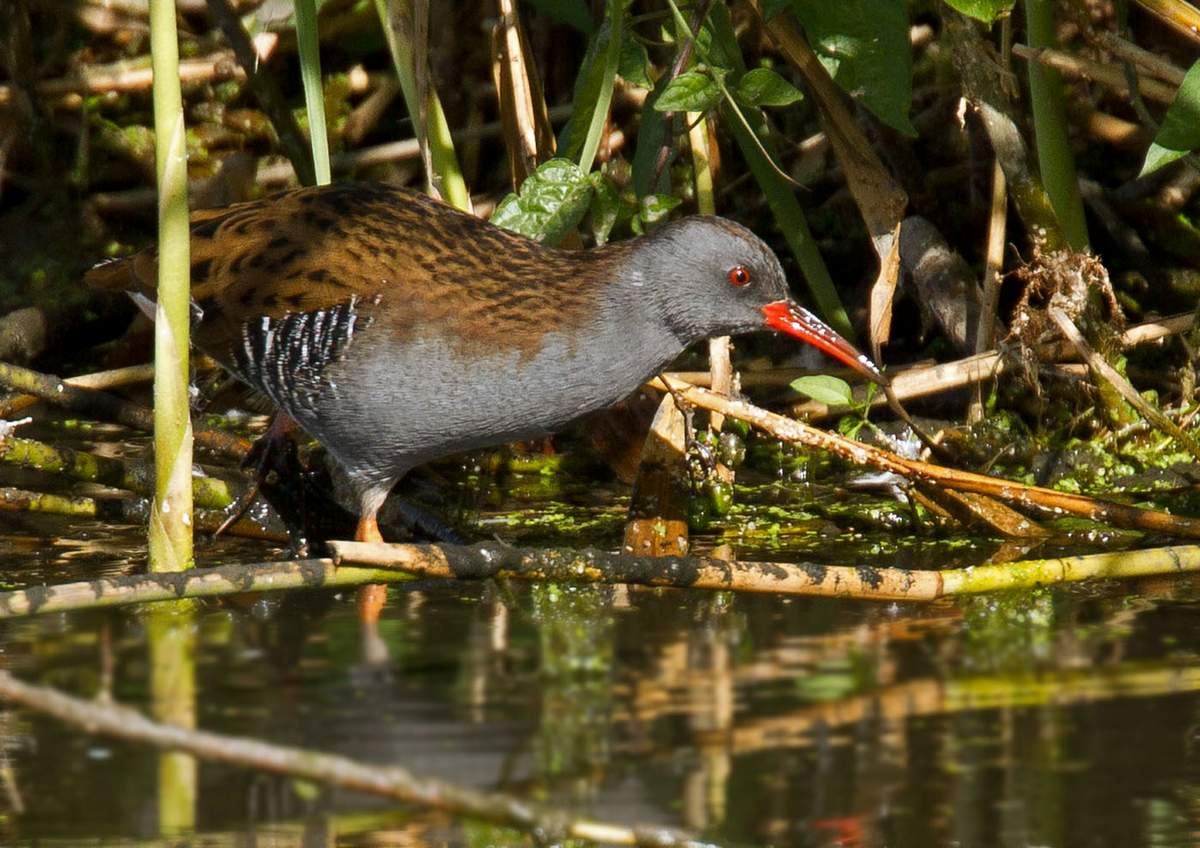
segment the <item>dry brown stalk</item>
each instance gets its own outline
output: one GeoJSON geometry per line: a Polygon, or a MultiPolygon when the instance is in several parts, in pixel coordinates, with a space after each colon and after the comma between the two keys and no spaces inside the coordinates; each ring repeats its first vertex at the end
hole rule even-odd
{"type": "Polygon", "coordinates": [[[949,596],[1050,585],[1091,579],[1136,578],[1154,575],[1200,572],[1200,546],[1195,545],[1012,562],[938,571],[806,563],[738,562],[702,557],[635,557],[592,550],[520,549],[497,545],[453,546],[337,541],[329,543],[335,562],[399,570],[416,576],[453,579],[482,579],[496,577],[540,581],[619,583],[743,592],[848,597],[871,600],[930,601],[949,596]]]}
{"type": "Polygon", "coordinates": [[[1161,56],[1145,49],[1121,37],[1113,32],[1103,31],[1096,34],[1099,42],[1112,53],[1121,58],[1132,62],[1153,76],[1176,87],[1182,85],[1186,72],[1161,56]]]}
{"type": "Polygon", "coordinates": [[[1179,546],[1131,552],[1123,551],[1075,557],[1018,561],[938,571],[806,563],[734,562],[713,557],[639,557],[589,549],[522,549],[494,543],[469,546],[336,542],[329,543],[338,560],[318,559],[198,568],[183,573],[119,576],[0,593],[0,618],[189,598],[209,598],[254,592],[269,592],[300,588],[339,588],[404,581],[416,576],[465,580],[500,578],[556,582],[634,584],[662,587],[884,600],[929,601],[948,596],[1023,588],[1093,579],[1134,578],[1200,572],[1200,546],[1179,546]]]}
{"type": "MultiPolygon", "coordinates": [[[[1115,65],[1106,65],[1051,48],[1035,48],[1021,44],[1013,45],[1013,55],[1029,61],[1034,61],[1058,70],[1072,78],[1090,80],[1102,85],[1118,94],[1126,97],[1130,95],[1128,82],[1122,69],[1115,65]]],[[[1139,78],[1138,87],[1140,95],[1167,105],[1172,102],[1177,88],[1151,78],[1139,78]]]]}
{"type": "MultiPolygon", "coordinates": [[[[103,392],[73,385],[56,377],[5,363],[0,363],[0,385],[35,396],[58,407],[148,432],[153,431],[153,415],[150,409],[103,392]]],[[[208,428],[196,428],[194,432],[195,441],[200,446],[239,460],[245,456],[251,445],[247,440],[221,431],[208,428]]]]}
{"type": "MultiPolygon", "coordinates": [[[[916,366],[889,371],[896,396],[905,401],[962,388],[973,383],[997,377],[1015,367],[1002,352],[994,350],[950,362],[916,366]]],[[[1154,342],[1189,330],[1194,324],[1194,316],[1189,312],[1135,325],[1123,332],[1120,341],[1123,348],[1154,342]]],[[[810,420],[848,412],[848,407],[831,407],[814,400],[792,405],[789,412],[810,420]]],[[[743,385],[785,385],[803,372],[781,371],[775,372],[749,372],[743,375],[743,385]]],[[[1060,341],[1039,349],[1039,360],[1048,363],[1072,357],[1072,349],[1060,341]]],[[[697,385],[703,385],[702,372],[679,372],[666,375],[697,385]]],[[[865,390],[860,389],[855,392],[855,404],[865,403],[865,390]]],[[[886,406],[886,398],[875,396],[871,403],[872,407],[886,406]]]]}
{"type": "MultiPolygon", "coordinates": [[[[70,377],[62,379],[64,384],[85,389],[106,389],[141,383],[150,382],[153,378],[153,365],[148,364],[126,367],[70,377]]],[[[0,405],[0,418],[12,418],[21,411],[39,402],[40,398],[27,394],[19,394],[6,398],[0,405]]]]}
{"type": "Polygon", "coordinates": [[[1063,335],[1085,361],[1095,377],[1110,384],[1130,406],[1137,410],[1146,420],[1174,439],[1200,461],[1200,447],[1195,438],[1144,399],[1123,376],[1089,345],[1079,330],[1063,310],[1056,306],[1051,306],[1048,310],[1049,317],[1056,324],[1063,335]]]}
{"type": "Polygon", "coordinates": [[[789,418],[772,413],[742,401],[730,401],[701,388],[667,378],[653,381],[652,386],[669,389],[697,407],[719,411],[727,416],[740,419],[780,439],[828,451],[854,464],[870,466],[904,476],[915,482],[924,482],[958,491],[986,495],[1017,506],[1029,508],[1035,507],[1057,514],[1068,513],[1115,526],[1200,539],[1200,520],[1038,487],[1027,486],[1017,482],[906,459],[893,453],[814,428],[789,418]]]}

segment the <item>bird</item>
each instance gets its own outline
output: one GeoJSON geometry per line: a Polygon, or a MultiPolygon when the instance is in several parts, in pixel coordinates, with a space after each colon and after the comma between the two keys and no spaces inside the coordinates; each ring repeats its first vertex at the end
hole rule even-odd
{"type": "MultiPolygon", "coordinates": [[[[878,385],[889,381],[872,360],[791,298],[780,260],[763,241],[742,225],[716,216],[684,216],[642,236],[581,250],[558,249],[498,227],[416,191],[381,183],[342,182],[286,191],[256,200],[193,213],[190,230],[194,344],[244,383],[262,393],[332,454],[351,485],[358,519],[357,541],[382,541],[376,515],[395,482],[417,465],[462,451],[546,436],[583,415],[617,403],[700,339],[770,329],[809,343],[878,385]]],[[[150,305],[157,281],[157,250],[149,247],[136,254],[103,262],[86,273],[85,282],[96,289],[125,290],[150,305]]]]}

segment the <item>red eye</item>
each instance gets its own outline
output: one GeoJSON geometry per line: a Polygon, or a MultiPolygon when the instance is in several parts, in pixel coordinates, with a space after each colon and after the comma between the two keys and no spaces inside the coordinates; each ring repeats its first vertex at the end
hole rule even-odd
{"type": "Polygon", "coordinates": [[[751,281],[751,274],[744,266],[736,266],[729,270],[728,278],[730,283],[734,286],[739,288],[748,285],[751,281]]]}

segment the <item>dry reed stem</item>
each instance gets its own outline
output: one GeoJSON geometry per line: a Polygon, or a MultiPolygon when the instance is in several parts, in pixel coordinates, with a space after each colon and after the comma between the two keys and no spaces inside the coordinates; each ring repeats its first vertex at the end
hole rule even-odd
{"type": "Polygon", "coordinates": [[[1185,517],[1023,484],[1013,481],[944,467],[901,457],[896,454],[817,429],[742,401],[729,401],[701,388],[667,378],[652,381],[651,386],[672,390],[697,407],[719,411],[730,417],[741,419],[779,439],[828,451],[850,462],[896,473],[917,482],[929,483],[958,491],[986,495],[1017,506],[1036,507],[1057,514],[1068,513],[1115,526],[1200,539],[1200,519],[1185,517]]]}

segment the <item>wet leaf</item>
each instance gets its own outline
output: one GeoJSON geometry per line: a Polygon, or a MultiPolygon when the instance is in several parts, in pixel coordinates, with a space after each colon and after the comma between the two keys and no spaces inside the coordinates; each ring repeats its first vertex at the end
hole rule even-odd
{"type": "Polygon", "coordinates": [[[490,219],[493,224],[549,244],[557,244],[565,235],[576,227],[588,209],[593,189],[588,176],[570,160],[556,158],[546,162],[525,180],[518,192],[507,196],[498,206],[490,219]]]}
{"type": "Polygon", "coordinates": [[[601,245],[607,242],[609,236],[618,219],[621,207],[621,202],[618,192],[610,180],[600,172],[594,172],[589,176],[594,191],[590,203],[592,233],[597,245],[601,245]]]}
{"type": "Polygon", "coordinates": [[[653,106],[657,111],[670,112],[703,112],[715,105],[721,93],[715,81],[707,74],[697,71],[689,71],[680,75],[670,82],[653,106]]]}

